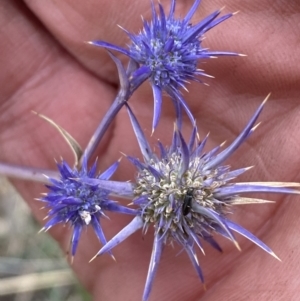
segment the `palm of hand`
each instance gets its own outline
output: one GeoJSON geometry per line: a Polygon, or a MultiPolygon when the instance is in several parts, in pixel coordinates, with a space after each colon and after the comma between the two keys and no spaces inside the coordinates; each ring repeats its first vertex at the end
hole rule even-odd
{"type": "MultiPolygon", "coordinates": [[[[85,145],[116,94],[118,81],[115,68],[104,51],[85,45],[81,41],[99,38],[123,45],[126,38],[115,22],[136,32],[140,23],[136,18],[142,11],[144,16],[149,16],[149,2],[137,2],[133,10],[131,1],[90,1],[90,6],[81,1],[43,2],[28,0],[25,5],[13,0],[1,4],[1,94],[1,160],[22,165],[55,168],[52,158],[61,156],[71,160],[69,151],[55,131],[49,126],[30,114],[30,110],[38,111],[50,117],[72,134],[81,144],[85,145]]],[[[298,81],[300,76],[299,64],[295,64],[300,54],[298,41],[300,6],[294,1],[288,4],[266,1],[253,1],[248,5],[233,0],[228,2],[226,10],[241,10],[242,12],[207,35],[209,47],[213,49],[247,52],[248,58],[222,58],[210,61],[204,66],[207,72],[215,76],[217,80],[210,80],[211,87],[193,85],[189,87],[190,93],[185,96],[197,119],[201,137],[211,131],[210,147],[227,139],[228,143],[237,135],[267,93],[272,90],[272,96],[261,119],[263,124],[234,157],[229,163],[236,167],[256,165],[246,176],[249,181],[300,181],[298,170],[300,163],[298,142],[300,138],[298,131],[300,110],[298,81]]],[[[292,300],[297,294],[296,276],[299,254],[299,244],[296,229],[300,226],[297,211],[297,197],[274,197],[277,204],[242,208],[236,211],[235,219],[266,242],[282,260],[282,265],[251,244],[239,239],[244,252],[240,253],[225,241],[221,241],[225,254],[221,255],[206,247],[206,257],[199,255],[207,282],[208,290],[204,295],[201,285],[185,255],[175,256],[178,251],[166,247],[150,300],[200,300],[216,300],[220,298],[234,300],[279,300],[283,294],[286,300],[292,300]]],[[[100,247],[92,232],[82,237],[73,267],[80,280],[90,289],[96,300],[140,300],[151,251],[152,238],[150,233],[142,240],[139,232],[113,251],[118,261],[117,265],[106,256],[97,259],[91,264],[87,263],[100,247]]],[[[132,155],[140,156],[125,110],[122,110],[101,143],[99,153],[101,170],[107,167],[120,156],[119,151],[132,155]]],[[[130,101],[144,127],[150,128],[152,115],[152,98],[150,90],[144,86],[136,92],[130,101]]],[[[32,200],[41,192],[41,186],[25,183],[18,181],[16,185],[40,221],[46,213],[39,210],[40,204],[32,200]]],[[[169,144],[174,113],[166,99],[158,131],[153,135],[169,144]],[[165,137],[161,136],[160,129],[165,129],[165,137]]],[[[113,237],[131,218],[113,217],[112,221],[104,222],[107,238],[113,237]]],[[[222,6],[222,1],[204,1],[200,10],[201,17],[222,6]]],[[[69,233],[57,228],[51,232],[64,248],[68,247],[69,233]]],[[[117,175],[118,179],[128,180],[129,163],[124,162],[117,175]]],[[[186,11],[184,2],[178,1],[176,9],[186,11]]]]}

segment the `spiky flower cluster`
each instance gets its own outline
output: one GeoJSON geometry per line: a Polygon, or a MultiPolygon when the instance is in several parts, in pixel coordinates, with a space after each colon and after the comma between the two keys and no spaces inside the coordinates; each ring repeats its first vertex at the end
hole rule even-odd
{"type": "Polygon", "coordinates": [[[109,180],[119,165],[119,161],[116,162],[105,171],[99,175],[96,174],[97,166],[96,161],[89,170],[85,160],[81,169],[75,167],[72,169],[65,161],[58,163],[57,166],[60,173],[60,179],[49,178],[50,185],[45,185],[50,191],[40,200],[46,203],[46,208],[50,209],[47,217],[51,218],[45,225],[42,230],[46,231],[55,225],[59,223],[65,224],[69,223],[74,227],[71,243],[71,255],[75,255],[82,229],[90,224],[93,228],[97,237],[103,245],[106,241],[100,222],[100,218],[106,216],[104,211],[113,211],[128,214],[135,214],[134,210],[119,205],[114,201],[110,200],[109,196],[111,191],[105,189],[101,189],[96,185],[88,183],[89,180],[97,179],[102,180],[109,180]]]}
{"type": "Polygon", "coordinates": [[[263,192],[268,193],[299,194],[300,183],[268,182],[232,182],[235,178],[251,168],[247,167],[234,170],[230,170],[230,166],[223,164],[234,152],[251,134],[257,127],[255,123],[265,103],[263,102],[240,134],[228,147],[221,151],[222,144],[205,154],[204,149],[207,139],[197,142],[197,129],[195,125],[188,143],[184,139],[180,131],[176,127],[173,135],[173,139],[170,148],[166,148],[159,142],[160,155],[159,157],[152,151],[139,124],[132,111],[128,108],[129,115],[144,159],[144,163],[128,155],[129,160],[134,164],[138,171],[134,192],[134,198],[133,203],[140,208],[134,220],[106,244],[102,247],[97,256],[109,251],[133,233],[142,228],[145,233],[151,224],[155,229],[153,249],[144,292],[143,301],[148,300],[155,274],[157,270],[163,247],[168,242],[177,242],[185,249],[200,279],[204,283],[204,278],[199,264],[194,246],[198,246],[204,254],[201,240],[207,241],[210,245],[218,250],[223,251],[213,236],[217,233],[231,240],[238,249],[240,249],[233,232],[239,233],[276,258],[278,258],[270,248],[247,230],[227,218],[227,213],[231,211],[230,207],[237,204],[266,203],[270,201],[240,196],[246,193],[258,193],[263,192]]]}
{"type": "Polygon", "coordinates": [[[72,136],[50,119],[42,115],[38,115],[54,126],[70,146],[75,156],[75,166],[71,167],[63,160],[57,166],[58,172],[46,171],[0,164],[0,172],[6,175],[46,182],[48,191],[40,200],[46,204],[49,220],[42,230],[47,230],[58,224],[69,224],[73,229],[71,244],[71,255],[75,255],[82,230],[91,226],[103,246],[95,257],[107,252],[111,254],[113,248],[139,229],[145,234],[150,226],[154,228],[154,243],[143,297],[144,301],[148,300],[164,245],[175,242],[182,246],[188,255],[201,281],[205,282],[197,257],[195,247],[199,247],[203,254],[202,240],[218,250],[222,250],[215,238],[215,233],[229,239],[238,249],[239,245],[233,233],[242,235],[271,255],[277,258],[273,251],[253,234],[228,218],[232,206],[237,204],[266,203],[270,201],[244,196],[244,194],[265,193],[300,194],[300,183],[278,182],[234,182],[237,177],[251,168],[244,167],[234,170],[224,163],[253,132],[257,127],[256,122],[264,106],[264,101],[259,107],[243,130],[229,146],[223,149],[223,145],[218,146],[208,152],[205,151],[207,137],[200,141],[193,115],[180,92],[189,80],[201,81],[197,77],[206,74],[197,68],[199,60],[219,55],[237,55],[236,53],[211,51],[202,47],[201,41],[204,34],[233,15],[229,13],[219,18],[219,10],[194,25],[190,22],[201,0],[195,0],[185,18],[175,18],[175,0],[171,0],[170,14],[166,14],[160,3],[157,12],[152,2],[152,21],[143,21],[143,29],[137,36],[125,30],[132,42],[127,49],[102,41],[89,42],[90,44],[121,52],[130,58],[127,71],[118,58],[110,54],[118,69],[121,88],[116,98],[98,126],[84,151],[72,136]],[[134,182],[119,182],[110,180],[119,165],[119,160],[102,173],[98,175],[96,162],[89,168],[89,161],[107,129],[124,104],[127,108],[129,117],[143,157],[143,162],[132,156],[127,156],[128,160],[137,168],[137,174],[134,182]],[[145,79],[149,79],[153,90],[154,110],[152,130],[157,126],[160,117],[163,91],[169,94],[176,110],[175,126],[171,147],[166,147],[158,141],[159,156],[153,151],[128,103],[129,98],[145,79]],[[101,218],[111,211],[134,215],[133,220],[111,239],[107,243],[101,225],[101,218]],[[186,111],[193,125],[192,133],[188,143],[182,134],[182,108],[186,111]],[[113,200],[115,196],[128,198],[132,200],[133,209],[122,206],[113,200]]]}
{"type": "Polygon", "coordinates": [[[239,54],[233,52],[215,51],[211,51],[202,47],[201,43],[205,33],[232,16],[232,13],[219,17],[221,10],[216,11],[195,25],[191,25],[191,20],[199,5],[202,0],[196,0],[191,8],[185,17],[177,19],[174,14],[175,10],[175,0],[172,0],[169,15],[166,14],[161,4],[159,2],[159,14],[156,11],[152,1],[152,18],[151,23],[143,19],[143,29],[139,34],[135,35],[124,29],[131,41],[128,49],[123,48],[103,41],[96,41],[90,42],[90,44],[121,52],[133,60],[138,67],[128,69],[128,73],[133,91],[146,79],[149,78],[153,90],[154,102],[154,115],[152,128],[155,129],[158,123],[161,112],[162,92],[164,89],[171,97],[177,111],[182,104],[189,117],[193,120],[192,114],[185,102],[180,93],[179,88],[185,88],[186,83],[191,80],[201,82],[197,76],[209,76],[202,70],[197,68],[199,61],[205,59],[218,56],[235,56],[239,54]]]}
{"type": "MultiPolygon", "coordinates": [[[[269,201],[242,197],[240,195],[249,192],[286,193],[299,194],[298,183],[259,183],[255,182],[241,183],[231,182],[237,177],[252,167],[247,167],[233,170],[227,165],[223,165],[224,161],[236,150],[255,129],[254,123],[263,107],[263,103],[240,135],[224,150],[220,152],[222,145],[218,146],[207,153],[203,152],[208,137],[196,143],[197,130],[195,126],[188,145],[185,141],[180,131],[175,129],[171,148],[165,148],[159,143],[160,157],[150,153],[144,158],[145,164],[129,158],[138,170],[136,182],[134,203],[139,206],[144,229],[153,224],[157,235],[175,240],[185,247],[189,246],[192,251],[195,242],[203,250],[199,238],[206,240],[219,250],[221,249],[212,237],[213,233],[218,233],[230,239],[238,247],[231,230],[247,235],[247,231],[241,227],[228,220],[226,216],[233,204],[262,203],[269,201]]],[[[272,251],[260,241],[251,239],[266,251],[273,255],[272,251]]],[[[136,120],[130,111],[134,129],[140,131],[136,120]]],[[[140,143],[141,147],[146,143],[140,143]]],[[[141,132],[139,138],[143,137],[141,132]]]]}
{"type": "Polygon", "coordinates": [[[221,11],[216,11],[200,22],[193,26],[190,21],[201,1],[196,1],[191,9],[183,19],[178,19],[174,18],[175,4],[174,0],[167,17],[161,4],[159,2],[159,15],[156,11],[152,2],[152,22],[143,21],[143,31],[137,35],[133,35],[126,31],[130,38],[132,43],[129,47],[129,56],[144,67],[144,71],[151,80],[152,84],[160,88],[169,88],[175,90],[180,86],[185,86],[187,80],[196,80],[198,75],[207,75],[201,70],[197,70],[198,60],[224,54],[229,55],[234,53],[224,52],[213,52],[203,48],[201,44],[203,36],[207,31],[233,15],[228,14],[218,19],[217,18],[221,11]]]}

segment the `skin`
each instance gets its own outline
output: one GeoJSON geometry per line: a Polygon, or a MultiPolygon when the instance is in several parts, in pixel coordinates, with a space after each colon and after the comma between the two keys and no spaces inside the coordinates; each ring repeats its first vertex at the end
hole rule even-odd
{"type": "MultiPolygon", "coordinates": [[[[64,158],[72,164],[72,154],[58,133],[48,124],[29,112],[33,110],[48,116],[72,134],[84,147],[118,91],[118,78],[115,66],[103,49],[86,45],[83,41],[100,39],[123,46],[128,42],[126,35],[117,27],[116,23],[136,33],[141,25],[139,15],[150,18],[149,1],[110,0],[18,1],[11,0],[0,2],[0,47],[1,51],[0,86],[0,159],[4,162],[28,166],[55,169],[54,159],[64,158]]],[[[238,134],[270,90],[272,94],[260,119],[263,123],[227,163],[235,167],[256,165],[253,169],[238,180],[245,181],[273,181],[300,182],[299,168],[300,164],[300,99],[300,48],[299,32],[300,4],[298,0],[284,1],[259,0],[247,1],[227,0],[224,13],[240,10],[240,13],[208,33],[204,43],[212,49],[245,52],[248,57],[220,58],[199,66],[217,78],[206,80],[210,87],[198,84],[188,85],[189,93],[184,94],[197,120],[201,137],[210,132],[209,149],[226,140],[230,143],[238,134]]],[[[281,259],[282,264],[245,239],[238,237],[242,252],[223,239],[218,240],[224,249],[223,255],[205,245],[206,257],[199,253],[199,258],[206,280],[207,291],[205,292],[185,253],[176,256],[181,248],[166,246],[149,300],[195,301],[200,300],[296,300],[299,293],[300,244],[299,227],[300,196],[256,195],[273,200],[277,204],[251,205],[236,208],[231,218],[249,230],[270,246],[281,259]]],[[[140,230],[115,249],[116,264],[107,254],[88,263],[101,247],[92,231],[83,234],[72,267],[78,278],[93,296],[93,300],[135,301],[141,300],[148,266],[153,238],[151,231],[142,239],[140,230]]],[[[120,157],[120,152],[141,157],[126,111],[122,109],[95,153],[99,158],[99,167],[102,171],[120,157]]],[[[150,86],[145,83],[129,101],[137,117],[149,136],[151,131],[153,103],[150,86]]],[[[33,199],[47,190],[40,184],[14,180],[16,186],[41,224],[46,212],[40,210],[41,204],[33,199]]],[[[170,100],[166,97],[159,126],[150,141],[154,143],[158,139],[169,144],[174,120],[174,113],[170,100]]],[[[111,221],[102,221],[107,238],[113,237],[132,217],[111,215],[111,221]]],[[[197,21],[225,4],[220,0],[204,0],[193,19],[197,21]]],[[[68,250],[70,231],[58,226],[49,232],[61,245],[64,251],[68,250]]],[[[114,180],[127,180],[133,178],[135,170],[124,158],[114,180]]],[[[192,4],[191,0],[178,1],[176,12],[182,17],[192,4]]],[[[190,121],[186,118],[185,134],[188,140],[190,121]]],[[[169,7],[169,0],[161,0],[164,7],[169,7]]]]}

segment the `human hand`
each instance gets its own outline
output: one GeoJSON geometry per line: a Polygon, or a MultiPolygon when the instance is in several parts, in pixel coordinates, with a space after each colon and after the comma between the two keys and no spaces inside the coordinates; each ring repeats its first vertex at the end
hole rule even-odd
{"type": "MultiPolygon", "coordinates": [[[[111,103],[117,92],[118,79],[115,66],[104,50],[87,45],[83,41],[101,39],[123,46],[127,41],[126,36],[115,24],[119,24],[130,31],[137,32],[141,26],[139,15],[150,18],[149,2],[138,1],[134,6],[131,1],[88,1],[41,2],[28,0],[23,3],[13,1],[1,3],[1,100],[2,112],[0,117],[1,133],[1,161],[28,166],[55,168],[54,158],[62,157],[72,162],[70,151],[53,128],[29,113],[34,110],[51,118],[68,131],[84,146],[111,103]]],[[[220,58],[201,65],[208,73],[215,76],[216,80],[208,80],[210,87],[194,84],[188,87],[190,93],[185,96],[197,120],[201,137],[210,132],[209,149],[225,140],[229,142],[237,136],[263,98],[271,91],[273,95],[260,119],[263,123],[247,142],[228,163],[235,167],[256,165],[245,177],[250,181],[298,181],[299,151],[298,115],[300,110],[298,81],[300,72],[297,62],[299,55],[298,21],[300,8],[296,1],[275,3],[265,0],[248,3],[231,0],[227,4],[226,11],[241,10],[239,14],[208,33],[206,43],[211,49],[234,51],[248,54],[247,58],[220,58]]],[[[283,261],[282,265],[250,243],[238,238],[243,251],[239,254],[230,243],[220,240],[225,252],[221,255],[207,247],[205,257],[200,254],[199,259],[205,275],[208,291],[204,291],[185,254],[176,257],[177,250],[166,247],[150,300],[215,300],[221,297],[233,300],[281,299],[293,300],[297,294],[298,243],[296,230],[298,225],[297,196],[275,197],[276,205],[245,206],[236,211],[235,219],[267,243],[283,261]]],[[[100,249],[99,243],[94,234],[89,231],[81,239],[73,267],[80,280],[91,292],[96,300],[140,300],[148,266],[153,238],[150,232],[142,239],[141,233],[137,233],[113,251],[117,260],[117,264],[105,255],[88,264],[89,259],[100,249]]],[[[99,166],[102,171],[120,156],[120,152],[141,157],[125,110],[122,110],[102,141],[98,150],[99,166]]],[[[133,96],[130,103],[144,128],[150,129],[153,109],[152,91],[145,84],[133,96]]],[[[174,117],[173,109],[169,100],[165,99],[160,123],[152,141],[158,138],[166,144],[170,143],[174,117]]],[[[16,185],[40,221],[44,218],[46,212],[40,210],[41,204],[32,199],[46,190],[39,185],[15,181],[16,185]]],[[[113,237],[131,218],[111,215],[111,220],[103,223],[107,238],[113,237]]],[[[193,19],[197,20],[223,6],[222,1],[204,1],[193,19]]],[[[60,242],[64,250],[68,249],[70,233],[58,226],[49,232],[60,242]]],[[[133,178],[134,170],[124,159],[114,179],[126,180],[133,178]]],[[[177,15],[183,15],[192,5],[177,1],[177,15]]]]}

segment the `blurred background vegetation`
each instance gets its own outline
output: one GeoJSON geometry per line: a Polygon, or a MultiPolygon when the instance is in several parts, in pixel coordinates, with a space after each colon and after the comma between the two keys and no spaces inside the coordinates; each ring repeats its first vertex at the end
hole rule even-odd
{"type": "Polygon", "coordinates": [[[28,207],[9,182],[4,178],[0,178],[0,301],[92,301],[91,297],[80,285],[76,280],[64,257],[64,256],[57,244],[48,234],[44,233],[38,234],[41,226],[37,224],[32,216],[28,207]]]}

